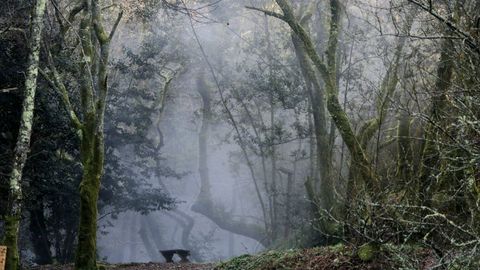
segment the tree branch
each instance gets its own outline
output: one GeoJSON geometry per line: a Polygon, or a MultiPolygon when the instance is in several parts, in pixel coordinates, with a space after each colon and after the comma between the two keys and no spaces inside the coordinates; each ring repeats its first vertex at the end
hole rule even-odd
{"type": "Polygon", "coordinates": [[[262,12],[266,15],[278,18],[285,21],[285,19],[284,15],[280,14],[276,12],[270,11],[265,9],[249,6],[245,6],[246,9],[248,9],[262,12]]]}
{"type": "Polygon", "coordinates": [[[12,87],[10,88],[0,89],[0,93],[7,93],[15,91],[19,90],[18,89],[17,87],[12,87]]]}
{"type": "Polygon", "coordinates": [[[112,28],[112,29],[109,35],[109,40],[111,41],[114,35],[121,20],[123,15],[123,11],[122,9],[118,15],[113,27],[112,28]]]}
{"type": "Polygon", "coordinates": [[[60,80],[59,75],[56,71],[56,69],[52,69],[53,77],[54,75],[53,80],[43,69],[39,69],[39,72],[42,76],[53,89],[58,93],[59,93],[63,103],[67,110],[69,115],[69,117],[76,130],[81,130],[82,126],[82,125],[74,110],[69,98],[67,89],[66,89],[64,85],[60,80]]]}

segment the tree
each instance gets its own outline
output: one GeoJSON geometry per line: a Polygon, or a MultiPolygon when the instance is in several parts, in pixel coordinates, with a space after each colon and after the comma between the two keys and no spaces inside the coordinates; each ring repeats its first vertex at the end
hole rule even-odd
{"type": "Polygon", "coordinates": [[[12,171],[10,177],[9,185],[10,185],[8,212],[5,217],[5,235],[3,241],[8,249],[6,264],[7,270],[15,270],[19,267],[18,235],[21,217],[22,201],[22,172],[26,161],[30,146],[30,140],[33,122],[35,96],[37,85],[37,80],[43,23],[43,18],[46,5],[46,0],[38,0],[35,5],[33,12],[32,23],[32,30],[29,42],[30,52],[28,59],[24,95],[23,108],[18,136],[14,152],[12,171]]]}
{"type": "MultiPolygon", "coordinates": [[[[262,11],[266,14],[280,19],[284,21],[289,25],[293,32],[303,44],[303,49],[317,70],[324,83],[325,93],[326,107],[332,119],[350,153],[352,160],[359,168],[358,172],[371,189],[378,189],[378,178],[372,170],[371,165],[362,146],[353,129],[349,118],[340,103],[338,97],[337,58],[337,49],[340,30],[341,16],[341,3],[337,0],[330,1],[330,15],[329,34],[325,56],[326,61],[322,60],[313,43],[311,38],[308,33],[295,16],[294,11],[288,1],[284,0],[277,0],[276,2],[284,14],[261,9],[249,7],[248,8],[262,11]]],[[[340,213],[339,206],[332,198],[328,199],[334,192],[332,178],[325,174],[322,180],[323,192],[329,195],[323,198],[325,204],[322,206],[325,211],[333,215],[334,219],[338,218],[340,213]]],[[[326,228],[328,234],[338,234],[338,228],[327,225],[326,228]]],[[[327,153],[331,150],[325,151],[317,146],[317,151],[323,151],[319,158],[323,157],[329,160],[327,153]]],[[[317,137],[317,141],[323,142],[321,146],[327,146],[325,135],[317,137]]],[[[323,173],[329,173],[328,161],[324,160],[323,173]]],[[[317,103],[322,101],[320,100],[322,92],[317,93],[317,103]]],[[[317,127],[320,131],[322,127],[317,127]]],[[[309,67],[305,67],[307,71],[309,67]]]]}
{"type": "MultiPolygon", "coordinates": [[[[76,66],[81,99],[81,111],[83,119],[79,118],[70,100],[67,88],[54,62],[51,49],[48,50],[48,65],[50,72],[45,71],[41,73],[49,83],[61,96],[73,126],[75,128],[80,141],[80,152],[83,174],[80,186],[80,218],[75,265],[76,269],[96,269],[96,240],[98,208],[97,204],[100,188],[100,184],[104,169],[105,152],[104,137],[104,119],[106,102],[108,90],[108,71],[110,43],[124,12],[119,13],[110,33],[107,33],[103,25],[100,4],[98,0],[82,0],[71,11],[70,20],[73,20],[78,13],[81,18],[77,34],[81,47],[81,53],[78,57],[79,62],[76,66]]],[[[72,21],[66,21],[61,33],[64,37],[71,25],[72,21]]]]}
{"type": "MultiPolygon", "coordinates": [[[[211,99],[208,86],[204,80],[203,76],[199,77],[198,91],[202,99],[203,107],[202,126],[199,135],[199,171],[201,178],[201,185],[200,192],[194,205],[192,205],[192,211],[199,213],[207,217],[217,224],[220,228],[242,235],[249,237],[258,241],[266,246],[270,243],[271,239],[265,236],[265,231],[262,227],[252,223],[248,223],[236,220],[221,206],[215,204],[210,193],[210,177],[208,171],[208,157],[207,140],[212,117],[211,104],[211,99]]],[[[245,144],[239,142],[248,164],[251,175],[254,175],[253,170],[253,166],[246,152],[245,144]]],[[[255,189],[261,201],[263,209],[264,205],[260,195],[256,178],[253,178],[255,189]]],[[[222,98],[223,106],[226,108],[229,119],[234,121],[231,111],[226,106],[225,100],[222,98]]],[[[238,135],[238,127],[233,121],[237,133],[238,135]]]]}

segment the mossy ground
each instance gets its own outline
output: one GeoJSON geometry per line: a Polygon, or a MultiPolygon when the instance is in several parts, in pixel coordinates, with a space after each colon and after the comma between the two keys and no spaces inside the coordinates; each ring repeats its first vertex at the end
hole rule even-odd
{"type": "Polygon", "coordinates": [[[278,269],[307,270],[311,269],[320,270],[330,270],[337,269],[341,270],[368,269],[428,269],[432,266],[431,263],[435,261],[434,256],[428,249],[420,248],[416,248],[402,249],[403,254],[394,254],[400,251],[398,248],[394,248],[390,246],[381,247],[373,254],[370,260],[361,260],[362,253],[360,248],[339,244],[334,246],[306,249],[284,250],[283,251],[277,250],[268,251],[257,255],[246,255],[240,256],[219,264],[214,268],[217,270],[274,270],[278,269]]]}

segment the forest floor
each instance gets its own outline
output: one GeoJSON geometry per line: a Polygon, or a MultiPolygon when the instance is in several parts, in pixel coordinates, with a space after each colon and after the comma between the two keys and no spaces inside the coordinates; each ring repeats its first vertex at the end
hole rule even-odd
{"type": "MultiPolygon", "coordinates": [[[[430,269],[438,263],[434,256],[433,251],[428,249],[417,246],[390,246],[374,248],[369,246],[361,247],[346,246],[342,244],[337,244],[339,245],[306,249],[274,250],[264,252],[257,255],[244,255],[216,265],[214,270],[275,270],[279,269],[298,270],[377,270],[400,269],[416,269],[423,270],[430,269]]],[[[464,269],[462,268],[453,268],[456,269],[464,269]]]]}
{"type": "MultiPolygon", "coordinates": [[[[413,245],[407,246],[386,246],[373,250],[339,244],[339,245],[306,249],[272,250],[263,252],[256,255],[244,255],[219,263],[202,264],[192,263],[145,263],[117,264],[108,265],[99,264],[99,270],[278,270],[286,269],[297,270],[358,270],[415,269],[430,269],[438,263],[432,250],[413,245]]],[[[30,270],[73,270],[73,265],[51,265],[31,268],[30,270]]],[[[463,268],[453,268],[456,269],[465,269],[463,268]]]]}
{"type": "MultiPolygon", "coordinates": [[[[214,264],[183,263],[130,263],[128,264],[113,264],[105,265],[103,264],[99,265],[99,270],[105,269],[106,270],[214,270],[214,264]]],[[[33,267],[29,270],[72,270],[74,269],[73,265],[48,265],[44,266],[33,267]]]]}

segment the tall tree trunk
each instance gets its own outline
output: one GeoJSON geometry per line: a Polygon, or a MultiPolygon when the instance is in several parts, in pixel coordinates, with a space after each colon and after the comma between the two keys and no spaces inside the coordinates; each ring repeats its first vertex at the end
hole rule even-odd
{"type": "MultiPolygon", "coordinates": [[[[297,58],[298,58],[303,75],[307,84],[310,85],[308,93],[309,98],[312,105],[313,119],[313,123],[316,142],[316,157],[317,164],[316,166],[320,172],[319,187],[321,194],[320,198],[321,202],[321,206],[325,211],[333,211],[334,197],[333,182],[331,172],[331,158],[329,149],[330,149],[326,120],[325,98],[324,91],[319,82],[301,41],[296,34],[292,33],[292,41],[294,45],[297,58]]],[[[317,185],[316,184],[311,188],[317,192],[317,185]]],[[[313,200],[313,198],[308,199],[313,200]]]]}
{"type": "MultiPolygon", "coordinates": [[[[157,235],[152,231],[151,232],[151,227],[152,223],[150,223],[151,218],[151,214],[146,216],[141,216],[140,219],[141,219],[140,224],[140,228],[138,231],[138,233],[143,243],[144,247],[151,262],[158,262],[161,258],[160,254],[158,251],[162,248],[154,244],[156,244],[153,239],[157,239],[157,235]]],[[[157,234],[160,231],[156,231],[157,234]]],[[[159,228],[154,228],[157,229],[159,228]]]]}
{"type": "Polygon", "coordinates": [[[41,43],[41,38],[43,27],[43,18],[46,4],[46,0],[37,0],[34,8],[32,20],[32,29],[29,43],[30,51],[28,58],[28,66],[26,74],[23,108],[18,136],[16,146],[14,152],[12,170],[9,181],[10,190],[9,195],[8,210],[5,219],[5,233],[3,242],[7,247],[6,270],[16,270],[19,266],[18,236],[21,218],[22,198],[23,197],[21,183],[23,168],[26,162],[27,155],[29,151],[31,134],[33,122],[34,105],[37,81],[39,58],[41,43]]]}
{"type": "Polygon", "coordinates": [[[270,194],[272,202],[272,209],[270,209],[272,215],[270,225],[271,223],[271,229],[272,239],[276,239],[278,232],[278,209],[279,205],[278,201],[277,178],[277,162],[275,141],[275,111],[274,107],[273,94],[271,94],[270,101],[270,123],[271,127],[270,134],[271,138],[270,140],[271,146],[270,144],[271,166],[271,185],[270,190],[271,194],[270,194]]]}
{"type": "Polygon", "coordinates": [[[51,244],[48,238],[43,206],[42,200],[41,196],[34,199],[39,203],[33,209],[29,209],[30,223],[29,225],[30,229],[30,237],[35,255],[35,262],[39,265],[51,264],[53,261],[51,251],[50,253],[51,244]]]}
{"type": "Polygon", "coordinates": [[[296,161],[295,159],[294,164],[294,170],[292,171],[282,167],[279,168],[279,171],[287,175],[287,183],[285,193],[285,212],[283,236],[284,239],[288,239],[288,238],[290,234],[291,223],[292,207],[292,199],[291,201],[293,190],[293,185],[295,169],[296,165],[295,166],[296,161]]]}
{"type": "MultiPolygon", "coordinates": [[[[270,147],[271,175],[270,179],[271,179],[270,193],[269,196],[271,201],[270,218],[270,223],[272,239],[276,239],[278,231],[278,215],[277,172],[277,162],[275,140],[275,106],[274,93],[270,92],[270,98],[269,96],[270,106],[270,147]]],[[[264,15],[264,26],[266,37],[267,47],[267,51],[270,52],[272,51],[272,45],[270,36],[270,32],[268,20],[268,16],[264,15]]],[[[273,82],[273,76],[272,67],[273,63],[272,59],[271,54],[267,54],[268,56],[268,65],[269,75],[268,79],[270,86],[273,82]]],[[[270,89],[272,91],[275,89],[270,89]]]]}
{"type": "Polygon", "coordinates": [[[110,43],[124,12],[120,12],[109,34],[105,30],[103,25],[100,4],[98,0],[91,0],[91,5],[85,5],[84,16],[80,24],[80,35],[84,52],[91,58],[82,63],[84,71],[90,71],[81,80],[82,102],[84,113],[84,122],[81,128],[81,142],[80,151],[83,168],[83,176],[80,185],[80,219],[75,264],[75,269],[90,270],[97,268],[96,261],[97,254],[96,243],[96,237],[98,209],[97,204],[100,188],[100,183],[103,173],[105,148],[104,143],[104,119],[108,87],[107,79],[109,58],[110,43]]]}
{"type": "MultiPolygon", "coordinates": [[[[398,154],[397,161],[397,170],[396,174],[398,178],[402,180],[402,183],[407,184],[411,177],[413,172],[412,167],[412,148],[410,138],[410,124],[411,118],[407,110],[408,109],[401,109],[397,116],[398,120],[397,137],[397,150],[398,154]]],[[[416,193],[414,189],[410,189],[408,193],[412,195],[416,193]]]]}
{"type": "MultiPolygon", "coordinates": [[[[333,141],[330,137],[335,136],[333,132],[335,127],[331,125],[330,134],[327,129],[327,122],[325,98],[325,90],[318,79],[313,65],[306,52],[304,44],[296,33],[292,30],[291,37],[304,79],[307,86],[308,96],[312,107],[313,123],[316,145],[315,144],[316,154],[316,166],[320,173],[318,180],[317,175],[312,179],[311,177],[304,185],[312,185],[307,188],[313,212],[311,216],[315,219],[319,219],[327,213],[337,218],[340,211],[339,206],[334,196],[335,192],[334,183],[332,172],[332,161],[333,141]]],[[[330,222],[325,221],[320,224],[323,230],[330,234],[334,234],[335,227],[330,226],[330,222]]],[[[307,20],[311,15],[311,6],[299,21],[306,28],[307,20]]]]}
{"type": "Polygon", "coordinates": [[[96,269],[96,261],[97,253],[96,244],[97,216],[98,212],[97,205],[100,187],[100,182],[103,171],[103,150],[99,145],[104,142],[99,140],[98,136],[93,130],[95,122],[93,121],[90,123],[86,123],[86,132],[83,132],[81,151],[83,170],[82,180],[80,184],[80,220],[79,225],[78,240],[75,263],[76,269],[89,270],[96,269]]]}
{"type": "Polygon", "coordinates": [[[210,183],[208,165],[208,156],[207,149],[210,124],[212,117],[210,92],[204,80],[204,76],[205,75],[201,74],[198,79],[196,88],[201,97],[203,106],[202,107],[202,123],[201,128],[199,134],[199,168],[198,167],[201,183],[200,197],[204,197],[211,198],[210,189],[210,183]]]}
{"type": "Polygon", "coordinates": [[[439,154],[437,150],[437,140],[438,126],[445,114],[446,106],[446,94],[451,84],[453,72],[453,62],[451,58],[451,54],[453,50],[453,41],[450,39],[446,39],[442,41],[440,57],[437,70],[437,78],[432,95],[432,101],[428,124],[425,133],[425,139],[422,146],[422,156],[421,160],[422,164],[420,168],[419,183],[419,190],[420,202],[423,204],[429,205],[433,190],[434,177],[432,174],[434,168],[439,160],[439,154]]]}

